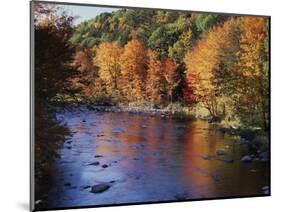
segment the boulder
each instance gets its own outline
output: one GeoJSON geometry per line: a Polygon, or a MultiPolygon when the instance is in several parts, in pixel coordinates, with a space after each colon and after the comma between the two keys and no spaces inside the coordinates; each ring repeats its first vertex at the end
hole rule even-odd
{"type": "Polygon", "coordinates": [[[106,183],[101,183],[96,185],[95,185],[91,187],[91,192],[94,193],[100,193],[105,191],[109,189],[110,187],[110,185],[106,183]]]}

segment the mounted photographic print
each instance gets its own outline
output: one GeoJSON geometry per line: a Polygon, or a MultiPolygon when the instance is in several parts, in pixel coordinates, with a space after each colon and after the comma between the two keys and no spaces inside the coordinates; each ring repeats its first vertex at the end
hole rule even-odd
{"type": "Polygon", "coordinates": [[[44,210],[171,202],[246,197],[270,196],[270,16],[185,11],[67,3],[31,1],[31,210],[44,210]]]}

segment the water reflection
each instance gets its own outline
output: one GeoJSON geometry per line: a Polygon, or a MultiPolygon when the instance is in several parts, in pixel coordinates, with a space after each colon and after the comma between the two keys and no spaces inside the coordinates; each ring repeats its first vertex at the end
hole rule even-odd
{"type": "Polygon", "coordinates": [[[170,118],[163,118],[156,116],[147,116],[125,113],[98,113],[84,109],[80,111],[62,112],[57,114],[58,118],[67,125],[74,134],[69,140],[71,144],[66,144],[61,150],[62,158],[56,162],[57,171],[62,175],[51,187],[58,192],[52,192],[52,197],[46,200],[49,206],[63,207],[141,202],[207,198],[231,196],[258,195],[261,187],[268,184],[268,164],[257,161],[247,164],[242,164],[239,159],[248,151],[246,146],[234,145],[234,137],[224,136],[214,129],[208,123],[199,120],[193,121],[186,121],[170,118]],[[109,190],[98,194],[94,194],[82,188],[102,182],[112,182],[109,190]],[[226,150],[226,154],[221,156],[215,155],[218,149],[226,150]],[[88,165],[94,162],[99,162],[99,165],[88,165]],[[66,182],[72,186],[65,186],[66,182]]]}

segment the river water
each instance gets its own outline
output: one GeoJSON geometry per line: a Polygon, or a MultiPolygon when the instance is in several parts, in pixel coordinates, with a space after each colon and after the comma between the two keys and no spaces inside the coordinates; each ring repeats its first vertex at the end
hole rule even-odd
{"type": "Polygon", "coordinates": [[[180,119],[127,113],[123,112],[114,113],[110,112],[96,112],[82,108],[67,111],[57,112],[56,117],[70,129],[73,134],[66,141],[63,148],[58,151],[62,157],[53,164],[55,168],[54,178],[42,195],[45,207],[73,207],[97,205],[130,203],[164,201],[186,200],[225,197],[254,196],[262,194],[261,187],[269,185],[269,163],[255,160],[250,163],[244,163],[239,160],[249,152],[247,145],[240,145],[233,142],[237,139],[233,136],[224,135],[207,122],[201,120],[185,121],[180,119]],[[107,183],[111,187],[102,193],[92,193],[89,187],[101,183],[107,183]],[[225,150],[225,155],[216,155],[216,150],[225,150]]]}

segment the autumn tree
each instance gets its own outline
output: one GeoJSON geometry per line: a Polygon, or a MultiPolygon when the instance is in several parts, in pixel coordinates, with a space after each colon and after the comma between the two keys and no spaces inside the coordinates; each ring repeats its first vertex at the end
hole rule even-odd
{"type": "Polygon", "coordinates": [[[145,87],[146,72],[147,60],[146,49],[142,41],[136,40],[132,40],[125,45],[123,54],[122,54],[120,59],[121,71],[123,79],[124,79],[123,90],[127,97],[132,100],[140,100],[144,99],[145,87]]]}
{"type": "Polygon", "coordinates": [[[228,66],[228,63],[232,62],[231,59],[237,52],[236,45],[232,45],[237,43],[237,39],[239,42],[239,37],[233,35],[237,33],[237,28],[238,27],[236,19],[231,18],[222,25],[217,26],[210,30],[205,38],[199,41],[192,51],[186,55],[184,61],[187,67],[186,74],[187,80],[189,84],[189,89],[191,88],[193,91],[197,101],[201,102],[209,111],[212,116],[218,116],[220,111],[219,112],[218,102],[221,94],[219,91],[219,85],[216,81],[218,76],[217,72],[221,71],[222,66],[228,67],[231,74],[232,66],[228,66]]]}
{"type": "Polygon", "coordinates": [[[100,78],[106,82],[109,91],[110,90],[114,90],[118,89],[118,79],[121,73],[120,64],[120,57],[122,52],[122,48],[115,42],[111,43],[109,42],[105,42],[100,44],[96,51],[96,55],[94,59],[94,61],[99,68],[99,74],[100,78]]]}
{"type": "Polygon", "coordinates": [[[152,101],[154,103],[158,104],[162,101],[165,94],[165,80],[164,76],[162,72],[162,65],[161,61],[157,52],[150,49],[148,51],[148,67],[147,74],[146,89],[146,93],[148,100],[152,101]]]}
{"type": "Polygon", "coordinates": [[[160,73],[164,76],[165,80],[165,85],[167,92],[168,101],[172,102],[173,100],[173,93],[175,89],[179,84],[180,80],[179,75],[177,71],[177,66],[173,61],[173,60],[169,58],[165,58],[162,63],[162,73],[160,73]]]}
{"type": "Polygon", "coordinates": [[[269,58],[268,45],[268,19],[260,17],[243,17],[241,22],[242,28],[242,32],[240,40],[240,45],[241,49],[238,54],[239,58],[238,66],[236,71],[237,77],[237,86],[236,90],[237,102],[236,107],[239,112],[241,118],[245,123],[258,125],[266,129],[268,128],[269,120],[269,75],[268,62],[269,58]],[[253,117],[250,119],[246,117],[253,117]]]}
{"type": "Polygon", "coordinates": [[[90,97],[91,93],[91,89],[90,88],[92,83],[96,80],[98,76],[98,72],[97,68],[93,62],[93,52],[91,49],[78,47],[76,51],[76,53],[74,57],[73,65],[77,70],[78,68],[79,73],[77,77],[73,79],[73,84],[74,82],[75,86],[80,87],[82,92],[86,97],[90,97]]]}

